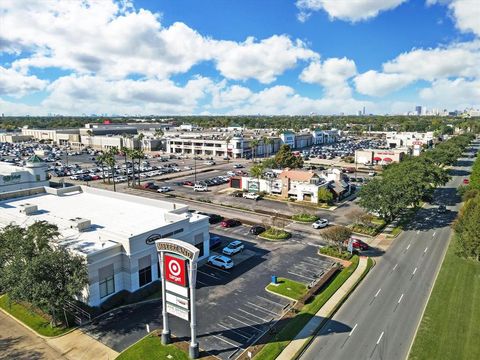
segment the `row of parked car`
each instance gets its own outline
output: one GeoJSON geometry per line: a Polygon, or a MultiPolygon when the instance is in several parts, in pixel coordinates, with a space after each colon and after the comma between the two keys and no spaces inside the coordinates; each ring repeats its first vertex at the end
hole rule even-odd
{"type": "Polygon", "coordinates": [[[345,140],[330,144],[314,145],[309,150],[305,150],[301,153],[304,158],[309,157],[315,157],[323,159],[333,159],[336,157],[341,157],[354,156],[356,150],[372,148],[385,148],[387,143],[383,140],[377,139],[363,139],[359,140],[351,139],[343,139],[345,140]]]}

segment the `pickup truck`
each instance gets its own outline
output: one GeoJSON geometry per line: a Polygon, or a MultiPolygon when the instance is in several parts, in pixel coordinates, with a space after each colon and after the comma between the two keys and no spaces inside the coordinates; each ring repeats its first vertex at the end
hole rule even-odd
{"type": "Polygon", "coordinates": [[[257,200],[261,197],[257,194],[253,193],[244,193],[243,196],[244,198],[253,200],[257,200]]]}

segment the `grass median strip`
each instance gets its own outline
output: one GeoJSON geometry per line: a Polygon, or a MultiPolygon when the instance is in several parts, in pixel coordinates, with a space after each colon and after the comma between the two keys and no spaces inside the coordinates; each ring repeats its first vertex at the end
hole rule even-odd
{"type": "Polygon", "coordinates": [[[298,282],[285,278],[278,278],[278,284],[275,285],[270,283],[267,287],[268,290],[275,293],[289,298],[294,300],[298,300],[302,298],[307,292],[307,287],[305,284],[298,282]]]}
{"type": "Polygon", "coordinates": [[[314,317],[317,312],[343,284],[357,268],[359,261],[358,256],[354,256],[351,260],[352,264],[348,267],[339,272],[326,288],[324,290],[314,297],[313,301],[305,305],[300,312],[283,327],[274,337],[269,343],[265,345],[255,357],[254,359],[261,360],[274,360],[302,329],[307,324],[310,319],[314,317]]]}
{"type": "Polygon", "coordinates": [[[172,344],[168,345],[162,345],[160,337],[155,333],[147,336],[124,351],[115,359],[120,360],[130,360],[153,359],[187,360],[189,359],[188,354],[184,352],[172,344]]]}
{"type": "Polygon", "coordinates": [[[48,318],[48,316],[42,316],[39,311],[31,309],[23,305],[9,300],[8,295],[5,295],[0,298],[0,307],[14,317],[22,322],[41,335],[51,337],[61,335],[71,330],[71,328],[57,327],[52,327],[48,318]]]}
{"type": "Polygon", "coordinates": [[[455,255],[455,239],[450,244],[418,331],[408,360],[439,359],[446,360],[467,359],[480,359],[480,347],[478,343],[480,336],[480,263],[472,260],[466,260],[455,255]]]}

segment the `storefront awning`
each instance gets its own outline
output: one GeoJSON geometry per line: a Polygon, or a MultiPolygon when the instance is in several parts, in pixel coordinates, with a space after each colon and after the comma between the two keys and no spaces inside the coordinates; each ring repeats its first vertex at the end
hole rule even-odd
{"type": "Polygon", "coordinates": [[[379,157],[374,157],[373,160],[376,161],[380,161],[383,160],[379,157]]]}
{"type": "Polygon", "coordinates": [[[383,161],[386,162],[392,162],[393,160],[392,159],[387,157],[388,158],[384,158],[383,161]]]}

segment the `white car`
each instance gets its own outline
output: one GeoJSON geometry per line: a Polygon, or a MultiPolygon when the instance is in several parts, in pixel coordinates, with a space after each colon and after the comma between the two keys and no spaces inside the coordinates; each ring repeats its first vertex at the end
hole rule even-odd
{"type": "Polygon", "coordinates": [[[184,166],[183,169],[186,170],[192,170],[192,167],[188,166],[184,166]]]}
{"type": "Polygon", "coordinates": [[[227,246],[222,249],[222,253],[225,255],[231,256],[235,254],[243,251],[245,246],[244,245],[241,241],[235,240],[237,241],[230,242],[227,246]]]}
{"type": "Polygon", "coordinates": [[[238,169],[243,168],[243,165],[241,164],[235,164],[233,165],[234,169],[238,169]]]}
{"type": "Polygon", "coordinates": [[[377,174],[373,171],[370,171],[368,174],[368,176],[374,176],[377,174]]]}
{"type": "Polygon", "coordinates": [[[244,193],[243,196],[244,198],[253,200],[257,200],[261,197],[257,194],[253,193],[244,193]]]}
{"type": "Polygon", "coordinates": [[[212,166],[216,164],[214,161],[208,161],[204,162],[205,165],[209,165],[212,166]]]}
{"type": "Polygon", "coordinates": [[[207,186],[196,184],[195,186],[194,184],[194,189],[192,189],[196,192],[207,192],[208,190],[207,186]]]}
{"type": "Polygon", "coordinates": [[[227,176],[235,176],[236,175],[235,172],[231,171],[228,171],[227,174],[227,176]]]}
{"type": "Polygon", "coordinates": [[[157,192],[162,193],[168,192],[171,191],[171,188],[167,186],[162,186],[164,187],[160,187],[157,191],[157,192]]]}
{"type": "Polygon", "coordinates": [[[208,259],[208,264],[211,265],[216,266],[223,269],[229,269],[233,268],[234,264],[231,258],[221,255],[213,255],[215,256],[210,256],[208,259]]]}
{"type": "Polygon", "coordinates": [[[324,228],[328,226],[329,225],[329,221],[326,219],[320,219],[312,223],[312,227],[316,229],[324,228]]]}

